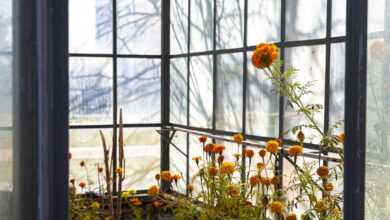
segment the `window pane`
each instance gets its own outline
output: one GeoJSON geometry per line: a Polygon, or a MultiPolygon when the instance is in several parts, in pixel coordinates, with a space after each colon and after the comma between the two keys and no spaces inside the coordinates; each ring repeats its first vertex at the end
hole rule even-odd
{"type": "Polygon", "coordinates": [[[12,66],[12,57],[10,56],[5,55],[1,56],[0,54],[0,98],[1,102],[0,109],[0,127],[8,127],[12,126],[12,74],[11,70],[12,66]]]}
{"type": "Polygon", "coordinates": [[[243,53],[236,53],[234,54],[224,54],[217,57],[218,66],[217,75],[216,119],[216,128],[220,130],[225,130],[230,131],[241,132],[242,128],[243,93],[243,53]]]}
{"type": "Polygon", "coordinates": [[[112,0],[69,0],[69,33],[70,53],[112,53],[112,26],[113,28],[112,19],[112,0]]]}
{"type": "Polygon", "coordinates": [[[1,26],[0,31],[0,50],[1,52],[8,51],[10,52],[12,47],[12,17],[11,12],[12,14],[12,1],[10,0],[2,0],[0,4],[0,22],[1,26]]]}
{"type": "Polygon", "coordinates": [[[117,28],[118,34],[117,39],[118,53],[123,54],[161,54],[161,0],[145,0],[141,1],[137,0],[117,0],[117,11],[118,23],[117,28]]]}
{"type": "Polygon", "coordinates": [[[222,0],[217,0],[217,37],[217,46],[216,44],[217,49],[236,48],[243,46],[244,22],[244,0],[232,0],[228,1],[222,0]]]}
{"type": "Polygon", "coordinates": [[[286,17],[287,21],[286,28],[286,39],[290,41],[297,40],[304,40],[311,39],[324,38],[326,29],[326,14],[327,0],[297,0],[291,1],[286,1],[286,17]]]}
{"type": "MultiPolygon", "coordinates": [[[[81,181],[87,182],[87,190],[98,191],[98,177],[97,166],[104,167],[104,157],[102,144],[100,135],[98,129],[70,129],[69,134],[69,151],[72,156],[69,166],[69,175],[70,179],[74,178],[77,184],[81,181]],[[81,167],[79,163],[84,160],[85,167],[81,167]]],[[[107,143],[111,146],[112,140],[112,129],[101,129],[105,137],[107,143]]],[[[79,190],[79,186],[75,188],[79,190]]]]}
{"type": "Polygon", "coordinates": [[[346,0],[337,0],[339,1],[334,1],[332,5],[332,36],[345,36],[346,34],[346,0]]]}
{"type": "MultiPolygon", "coordinates": [[[[175,173],[177,174],[181,174],[183,178],[183,180],[178,182],[178,191],[182,193],[186,193],[187,177],[187,159],[185,155],[171,145],[170,148],[170,170],[175,173]]],[[[187,151],[187,135],[186,133],[178,132],[180,133],[176,133],[175,137],[172,139],[172,143],[173,143],[184,153],[188,152],[187,151]]],[[[174,187],[176,187],[177,186],[175,184],[174,187]]]]}
{"type": "MultiPolygon", "coordinates": [[[[336,44],[332,44],[331,47],[330,73],[330,98],[329,107],[330,125],[340,121],[344,121],[345,91],[345,43],[338,43],[336,44]]],[[[344,126],[343,125],[334,131],[338,133],[344,130],[344,126]]]]}
{"type": "Polygon", "coordinates": [[[177,58],[175,59],[171,59],[170,68],[171,75],[170,76],[170,119],[172,123],[182,124],[183,125],[187,125],[187,66],[187,58],[177,58]]]}
{"type": "Polygon", "coordinates": [[[118,59],[118,98],[119,108],[122,108],[124,115],[124,123],[160,123],[161,84],[160,79],[161,71],[159,59],[118,59]]]}
{"type": "Polygon", "coordinates": [[[280,40],[280,30],[281,6],[280,1],[266,0],[249,0],[248,3],[248,45],[256,45],[262,42],[266,42],[273,41],[275,42],[280,40]]]}
{"type": "Polygon", "coordinates": [[[276,92],[270,80],[268,80],[262,70],[258,70],[251,64],[251,60],[252,52],[248,53],[248,67],[247,104],[247,112],[246,116],[247,124],[247,128],[246,129],[248,134],[256,135],[260,136],[277,137],[279,130],[279,96],[276,92]]]}
{"type": "MultiPolygon", "coordinates": [[[[13,135],[12,128],[7,129],[5,128],[1,128],[0,131],[0,186],[0,192],[12,191],[12,169],[13,165],[12,161],[13,155],[12,151],[13,141],[13,135]]],[[[4,211],[1,204],[2,203],[2,199],[0,196],[0,217],[2,216],[2,212],[4,211]]]]}
{"type": "Polygon", "coordinates": [[[213,95],[212,68],[213,70],[212,56],[196,56],[191,58],[190,87],[190,124],[191,126],[211,128],[212,124],[213,95]]]}
{"type": "Polygon", "coordinates": [[[70,60],[69,84],[70,83],[69,93],[70,97],[70,124],[108,124],[112,123],[112,60],[105,58],[72,58],[70,60]]]}
{"type": "Polygon", "coordinates": [[[160,172],[160,136],[155,130],[159,128],[133,128],[124,130],[125,147],[126,169],[126,178],[124,182],[124,189],[132,188],[135,189],[147,189],[151,184],[156,184],[155,175],[160,172]]]}
{"type": "MultiPolygon", "coordinates": [[[[313,93],[306,95],[302,98],[303,104],[319,104],[324,106],[325,75],[325,46],[306,46],[302,47],[288,48],[286,51],[286,66],[288,67],[292,66],[298,70],[295,80],[301,83],[313,82],[310,88],[313,93]]],[[[284,126],[284,130],[290,129],[298,125],[307,124],[308,122],[302,113],[298,114],[291,107],[291,105],[285,104],[284,126]]],[[[307,137],[307,142],[319,143],[320,139],[319,135],[311,129],[305,129],[304,127],[303,131],[307,137]]],[[[322,108],[315,116],[315,120],[319,123],[321,128],[323,128],[324,112],[322,108]]],[[[284,137],[286,138],[295,140],[295,136],[290,132],[284,137]]]]}
{"type": "Polygon", "coordinates": [[[174,54],[187,53],[188,30],[188,0],[172,0],[171,3],[171,18],[170,16],[171,22],[171,30],[170,28],[171,34],[171,54],[174,54]]]}
{"type": "Polygon", "coordinates": [[[212,50],[213,46],[213,21],[214,11],[213,0],[192,0],[191,3],[191,51],[201,51],[212,50]]]}

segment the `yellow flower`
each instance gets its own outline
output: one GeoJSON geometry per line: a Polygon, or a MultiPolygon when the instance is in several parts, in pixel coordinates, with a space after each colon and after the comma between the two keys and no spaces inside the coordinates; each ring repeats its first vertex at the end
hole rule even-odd
{"type": "Polygon", "coordinates": [[[148,189],[148,195],[153,197],[158,195],[160,190],[158,186],[154,185],[152,186],[148,189]]]}
{"type": "Polygon", "coordinates": [[[297,218],[296,214],[292,213],[291,213],[286,216],[286,220],[297,220],[297,218]]]}
{"type": "Polygon", "coordinates": [[[235,163],[231,162],[223,162],[220,169],[220,172],[224,174],[233,174],[235,171],[235,163]]]}
{"type": "Polygon", "coordinates": [[[276,154],[278,152],[280,144],[279,143],[277,140],[271,140],[267,142],[266,145],[266,149],[268,152],[276,154]]]}
{"type": "Polygon", "coordinates": [[[93,202],[90,206],[91,208],[95,210],[100,208],[100,203],[96,202],[93,202]]]}
{"type": "Polygon", "coordinates": [[[340,133],[340,134],[336,136],[336,138],[340,143],[344,143],[345,139],[345,133],[340,133]]]}
{"type": "Polygon", "coordinates": [[[254,155],[254,151],[250,149],[246,149],[244,153],[245,155],[245,157],[252,158],[254,155]]]}
{"type": "Polygon", "coordinates": [[[135,205],[133,206],[138,206],[142,205],[142,201],[138,198],[134,198],[130,200],[130,204],[135,205]]]}
{"type": "Polygon", "coordinates": [[[303,147],[299,145],[295,145],[291,147],[288,150],[288,154],[291,156],[297,156],[303,153],[303,147]]]}
{"type": "Polygon", "coordinates": [[[317,170],[317,175],[321,177],[322,178],[327,178],[329,175],[329,168],[326,166],[320,166],[317,170]]]}
{"type": "Polygon", "coordinates": [[[172,180],[171,177],[172,176],[170,171],[162,171],[161,174],[161,179],[165,181],[170,182],[172,180]]]}
{"type": "Polygon", "coordinates": [[[241,144],[244,138],[242,134],[238,133],[240,134],[237,134],[233,135],[233,138],[234,142],[238,143],[236,144],[241,144]]]}
{"type": "Polygon", "coordinates": [[[266,44],[262,43],[257,46],[252,56],[252,64],[257,68],[263,69],[264,68],[270,67],[277,59],[279,55],[279,50],[277,46],[273,44],[266,44]]]}
{"type": "Polygon", "coordinates": [[[271,212],[277,214],[282,214],[283,208],[283,203],[279,201],[274,201],[270,204],[271,212]]]}

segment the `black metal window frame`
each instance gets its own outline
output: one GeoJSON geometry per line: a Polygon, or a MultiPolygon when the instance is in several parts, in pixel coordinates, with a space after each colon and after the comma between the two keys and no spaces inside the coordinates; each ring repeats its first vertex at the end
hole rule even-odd
{"type": "MultiPolygon", "coordinates": [[[[281,95],[279,98],[279,126],[278,137],[270,137],[253,135],[247,133],[246,126],[247,101],[248,97],[247,91],[248,83],[248,69],[247,62],[249,58],[247,52],[255,50],[256,45],[248,45],[248,0],[244,0],[244,21],[243,46],[239,48],[221,49],[216,49],[217,33],[216,35],[217,17],[217,0],[213,0],[213,49],[208,51],[195,52],[191,52],[191,9],[193,1],[187,0],[188,4],[187,36],[187,52],[179,54],[170,54],[170,59],[181,58],[186,58],[187,64],[187,83],[186,124],[169,123],[170,126],[206,132],[216,135],[222,135],[231,136],[237,132],[216,129],[216,107],[217,101],[216,97],[217,91],[217,77],[218,73],[217,56],[221,54],[238,53],[242,53],[243,57],[243,64],[242,68],[243,74],[242,130],[240,131],[246,139],[257,141],[267,141],[274,138],[281,138],[285,144],[293,144],[297,142],[283,137],[284,132],[284,123],[285,99],[281,95]],[[212,72],[213,80],[213,97],[212,124],[212,128],[196,127],[190,125],[190,72],[191,58],[204,55],[212,55],[213,59],[213,68],[212,72]]],[[[331,45],[337,43],[346,43],[346,36],[332,36],[332,5],[338,2],[334,0],[327,0],[326,15],[326,24],[325,37],[316,39],[300,40],[289,41],[286,38],[287,9],[286,8],[287,0],[280,0],[281,4],[280,33],[280,41],[274,43],[280,48],[281,58],[284,61],[286,48],[290,48],[304,46],[325,46],[325,74],[324,113],[324,130],[328,131],[329,127],[330,115],[329,102],[330,104],[330,74],[331,70],[330,66],[331,52],[331,45]]],[[[189,161],[190,135],[187,133],[187,153],[186,157],[187,161],[187,181],[189,181],[189,161]]],[[[319,150],[319,144],[306,143],[305,147],[310,149],[319,150]]],[[[279,166],[279,174],[283,177],[283,161],[281,160],[279,166]]],[[[169,161],[169,156],[161,156],[169,161]]],[[[243,145],[243,150],[246,148],[243,145]]]]}

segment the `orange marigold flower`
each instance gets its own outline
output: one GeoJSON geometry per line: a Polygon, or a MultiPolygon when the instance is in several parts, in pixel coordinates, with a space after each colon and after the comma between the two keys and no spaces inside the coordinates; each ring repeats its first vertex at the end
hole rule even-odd
{"type": "Polygon", "coordinates": [[[251,187],[254,187],[259,184],[260,181],[259,176],[251,176],[249,180],[251,187]]]}
{"type": "Polygon", "coordinates": [[[163,205],[162,204],[160,201],[154,201],[152,205],[153,205],[153,207],[158,209],[159,208],[163,205]]]}
{"type": "Polygon", "coordinates": [[[259,152],[260,157],[264,158],[266,155],[267,151],[265,149],[261,149],[259,152]]]}
{"type": "Polygon", "coordinates": [[[199,140],[201,143],[205,143],[207,140],[207,136],[201,136],[200,135],[199,140]]]}
{"type": "Polygon", "coordinates": [[[142,201],[137,197],[138,198],[133,198],[130,200],[130,204],[134,206],[138,206],[142,205],[142,201]]]}
{"type": "Polygon", "coordinates": [[[160,190],[158,186],[154,185],[152,186],[148,189],[148,195],[153,197],[158,195],[160,190]]]}
{"type": "Polygon", "coordinates": [[[326,183],[324,186],[325,191],[329,192],[333,191],[334,187],[332,183],[326,183]]]}
{"type": "Polygon", "coordinates": [[[237,187],[233,185],[229,185],[227,188],[228,194],[233,197],[236,197],[240,195],[240,192],[239,187],[237,187]]]}
{"type": "Polygon", "coordinates": [[[275,185],[279,184],[280,180],[281,179],[277,176],[275,176],[271,178],[271,182],[274,186],[275,185]]]}
{"type": "Polygon", "coordinates": [[[345,133],[342,133],[338,135],[337,134],[336,138],[340,143],[344,143],[345,139],[345,133]]]}
{"type": "Polygon", "coordinates": [[[215,167],[210,167],[208,170],[208,174],[211,176],[216,176],[218,173],[218,169],[215,167]]]}
{"type": "Polygon", "coordinates": [[[267,177],[260,177],[260,183],[266,186],[270,186],[272,183],[272,179],[267,177]]]}
{"type": "Polygon", "coordinates": [[[173,179],[171,179],[172,176],[170,171],[162,171],[161,174],[161,179],[165,181],[169,182],[173,179]]]}
{"type": "Polygon", "coordinates": [[[238,134],[233,135],[233,138],[234,142],[238,143],[236,144],[241,144],[244,138],[242,134],[240,133],[238,134]]]}
{"type": "Polygon", "coordinates": [[[322,212],[326,210],[326,205],[324,201],[318,201],[316,205],[315,206],[316,210],[320,212],[322,212]]]}
{"type": "Polygon", "coordinates": [[[235,171],[235,163],[231,162],[223,162],[220,169],[220,172],[224,174],[233,174],[235,171]]]}
{"type": "Polygon", "coordinates": [[[304,133],[300,130],[297,135],[297,139],[301,142],[304,142],[305,137],[304,133]]]}
{"type": "Polygon", "coordinates": [[[161,175],[160,174],[156,174],[155,177],[155,178],[158,182],[161,178],[161,175]]]}
{"type": "Polygon", "coordinates": [[[282,214],[283,208],[283,203],[279,201],[274,201],[270,204],[271,212],[277,214],[282,214]]]}
{"type": "Polygon", "coordinates": [[[183,177],[182,176],[178,174],[175,174],[174,176],[173,174],[171,178],[173,178],[171,179],[175,181],[176,184],[178,181],[179,180],[183,177]]]}
{"type": "Polygon", "coordinates": [[[266,145],[266,149],[268,152],[276,154],[278,152],[280,144],[277,140],[271,140],[267,142],[266,145]]]}
{"type": "Polygon", "coordinates": [[[320,166],[317,170],[317,175],[321,177],[321,178],[325,178],[329,176],[329,168],[326,166],[320,166]]]}
{"type": "Polygon", "coordinates": [[[297,220],[297,217],[295,213],[291,213],[286,216],[286,220],[297,220]]]}
{"type": "Polygon", "coordinates": [[[254,155],[254,151],[251,149],[246,149],[244,153],[245,155],[245,157],[252,158],[254,155]]]}
{"type": "Polygon", "coordinates": [[[225,146],[220,144],[215,144],[214,147],[213,152],[217,153],[222,154],[225,149],[225,146]]]}
{"type": "Polygon", "coordinates": [[[224,157],[225,156],[221,155],[217,157],[219,158],[217,160],[220,165],[224,160],[224,157]]]}
{"type": "Polygon", "coordinates": [[[115,172],[119,175],[123,175],[124,171],[124,169],[120,167],[116,168],[115,172]]]}
{"type": "Polygon", "coordinates": [[[192,192],[194,190],[194,186],[192,184],[188,184],[187,186],[187,190],[190,192],[192,192]]]}
{"type": "Polygon", "coordinates": [[[288,154],[291,156],[297,156],[303,153],[303,147],[299,145],[295,145],[291,147],[288,150],[288,154]]]}
{"type": "Polygon", "coordinates": [[[191,159],[195,161],[198,166],[199,164],[200,159],[201,161],[201,157],[199,156],[195,157],[194,157],[191,159]]]}
{"type": "Polygon", "coordinates": [[[241,155],[240,153],[234,153],[233,155],[236,159],[238,161],[241,155]]]}
{"type": "Polygon", "coordinates": [[[83,181],[82,180],[79,184],[79,187],[83,189],[84,188],[86,187],[86,183],[83,181]]]}
{"type": "Polygon", "coordinates": [[[80,166],[83,167],[85,166],[85,161],[83,160],[81,161],[80,162],[80,166]]]}
{"type": "Polygon", "coordinates": [[[265,168],[265,164],[260,162],[256,164],[257,169],[259,170],[263,170],[265,168]]]}
{"type": "Polygon", "coordinates": [[[266,44],[262,43],[257,46],[252,56],[252,64],[257,68],[263,69],[264,68],[270,67],[277,59],[279,55],[279,50],[277,46],[273,44],[266,44]]]}
{"type": "Polygon", "coordinates": [[[214,144],[210,143],[211,144],[208,144],[203,148],[204,152],[211,153],[214,151],[214,144]]]}

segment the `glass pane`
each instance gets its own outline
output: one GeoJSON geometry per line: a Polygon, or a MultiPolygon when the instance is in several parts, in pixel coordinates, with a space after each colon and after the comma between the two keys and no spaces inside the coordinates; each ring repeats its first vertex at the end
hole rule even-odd
{"type": "Polygon", "coordinates": [[[2,0],[0,4],[0,33],[0,52],[4,52],[6,51],[10,52],[12,49],[12,1],[10,0],[2,0]]]}
{"type": "Polygon", "coordinates": [[[85,0],[81,1],[77,0],[70,0],[69,3],[69,49],[71,53],[112,53],[112,32],[113,28],[112,17],[112,0],[85,0]]]}
{"type": "MultiPolygon", "coordinates": [[[[302,47],[286,48],[286,66],[289,67],[291,66],[298,70],[295,79],[297,81],[304,84],[312,81],[311,91],[314,93],[306,95],[302,98],[303,104],[307,105],[310,104],[319,104],[324,106],[325,74],[325,46],[306,46],[302,47]]],[[[284,126],[284,130],[290,129],[298,125],[307,124],[308,122],[302,113],[298,114],[293,110],[289,104],[285,104],[284,126]]],[[[320,140],[319,135],[311,129],[305,129],[304,127],[303,132],[305,133],[307,142],[318,143],[320,140]]],[[[321,128],[323,128],[324,110],[322,109],[319,113],[315,114],[315,120],[319,123],[321,128]]],[[[285,137],[286,138],[295,140],[295,136],[290,132],[288,132],[285,137]]]]}
{"type": "Polygon", "coordinates": [[[243,99],[243,53],[236,53],[234,54],[224,54],[217,57],[218,66],[217,75],[217,85],[216,108],[216,128],[220,130],[232,131],[239,132],[242,130],[242,121],[243,99]]]}
{"type": "Polygon", "coordinates": [[[244,0],[232,0],[228,1],[222,0],[217,0],[217,30],[216,34],[217,42],[217,46],[216,44],[217,49],[236,48],[243,46],[244,24],[244,0]]]}
{"type": "Polygon", "coordinates": [[[0,109],[0,127],[8,127],[12,126],[12,71],[12,56],[3,55],[2,57],[0,54],[0,98],[1,102],[0,109]]]}
{"type": "Polygon", "coordinates": [[[382,0],[368,0],[368,19],[367,66],[367,108],[366,131],[366,180],[365,187],[366,191],[365,212],[365,219],[369,220],[380,219],[390,219],[390,208],[387,201],[390,188],[387,187],[390,180],[390,164],[389,160],[390,156],[390,119],[389,115],[390,111],[390,98],[389,94],[390,82],[390,62],[389,52],[390,40],[389,36],[390,26],[390,2],[382,0]]]}
{"type": "Polygon", "coordinates": [[[151,185],[156,184],[155,175],[160,172],[160,135],[156,131],[157,128],[133,128],[129,129],[125,129],[124,132],[125,146],[126,168],[126,178],[124,182],[124,189],[147,189],[151,185]]]}
{"type": "MultiPolygon", "coordinates": [[[[259,136],[276,137],[278,136],[279,128],[279,96],[273,87],[271,81],[267,79],[262,70],[256,69],[251,63],[251,59],[248,59],[248,67],[247,104],[247,114],[246,112],[247,127],[246,129],[248,134],[256,135],[259,136]]],[[[248,53],[248,58],[252,57],[252,52],[248,53]]]]}
{"type": "Polygon", "coordinates": [[[177,58],[175,59],[171,59],[170,68],[171,75],[170,76],[170,119],[172,123],[182,124],[183,125],[187,125],[187,66],[187,58],[177,58]]]}
{"type": "Polygon", "coordinates": [[[212,60],[212,56],[196,56],[191,58],[190,73],[190,126],[211,128],[212,124],[213,95],[213,84],[212,80],[213,76],[212,71],[213,67],[212,60]]]}
{"type": "MultiPolygon", "coordinates": [[[[344,121],[345,91],[345,43],[338,43],[336,44],[332,44],[331,47],[330,73],[330,95],[329,110],[329,114],[330,126],[337,122],[344,121]]],[[[334,130],[335,134],[340,132],[344,130],[344,125],[334,130]]]]}
{"type": "Polygon", "coordinates": [[[286,1],[286,39],[290,41],[323,38],[325,37],[326,27],[326,22],[327,0],[297,0],[291,1],[286,1]]]}
{"type": "Polygon", "coordinates": [[[213,0],[192,0],[191,3],[191,51],[203,51],[212,50],[213,46],[213,31],[214,9],[213,0]]]}
{"type": "Polygon", "coordinates": [[[346,34],[346,0],[339,0],[337,1],[333,1],[332,8],[332,36],[345,36],[346,34]]]}
{"type": "Polygon", "coordinates": [[[281,1],[265,0],[249,0],[248,3],[248,45],[256,45],[262,42],[269,42],[271,41],[276,42],[280,40],[280,35],[281,1]]]}
{"type": "Polygon", "coordinates": [[[117,0],[117,11],[118,23],[117,28],[118,34],[117,39],[118,53],[123,54],[161,54],[161,0],[145,0],[141,1],[137,0],[117,0]]]}
{"type": "Polygon", "coordinates": [[[161,70],[160,59],[118,59],[118,102],[119,108],[122,108],[124,116],[124,123],[160,123],[161,82],[160,80],[161,70]]]}
{"type": "Polygon", "coordinates": [[[174,185],[175,188],[173,189],[177,190],[182,193],[186,193],[187,178],[186,177],[187,173],[186,169],[187,165],[187,158],[177,150],[175,148],[171,147],[170,150],[170,169],[173,173],[178,174],[182,174],[180,175],[184,178],[182,180],[178,181],[178,186],[174,185]]]}
{"type": "MultiPolygon", "coordinates": [[[[69,132],[69,151],[72,156],[69,166],[69,179],[75,179],[77,184],[82,181],[87,183],[87,190],[98,191],[99,182],[98,181],[98,177],[97,166],[104,167],[104,160],[103,149],[100,135],[98,129],[71,129],[69,132]],[[80,164],[83,160],[85,166],[81,168],[80,164]]],[[[112,129],[101,129],[104,135],[107,143],[111,146],[112,140],[112,129]]],[[[75,187],[79,190],[79,187],[75,187]]]]}
{"type": "Polygon", "coordinates": [[[176,54],[187,53],[188,29],[188,0],[172,0],[171,3],[171,18],[170,16],[171,22],[171,30],[170,28],[171,34],[171,41],[170,39],[171,45],[171,54],[176,54]]]}
{"type": "Polygon", "coordinates": [[[70,124],[107,124],[112,123],[112,96],[112,60],[105,58],[75,58],[71,57],[70,62],[69,79],[70,83],[69,94],[70,124]]]}
{"type": "Polygon", "coordinates": [[[201,190],[200,179],[198,175],[199,171],[199,168],[196,163],[192,158],[197,157],[202,157],[203,160],[204,158],[202,145],[203,144],[199,143],[198,136],[190,135],[189,138],[189,151],[190,149],[189,156],[190,160],[189,173],[191,183],[194,185],[194,190],[195,194],[201,192],[201,190]]]}

